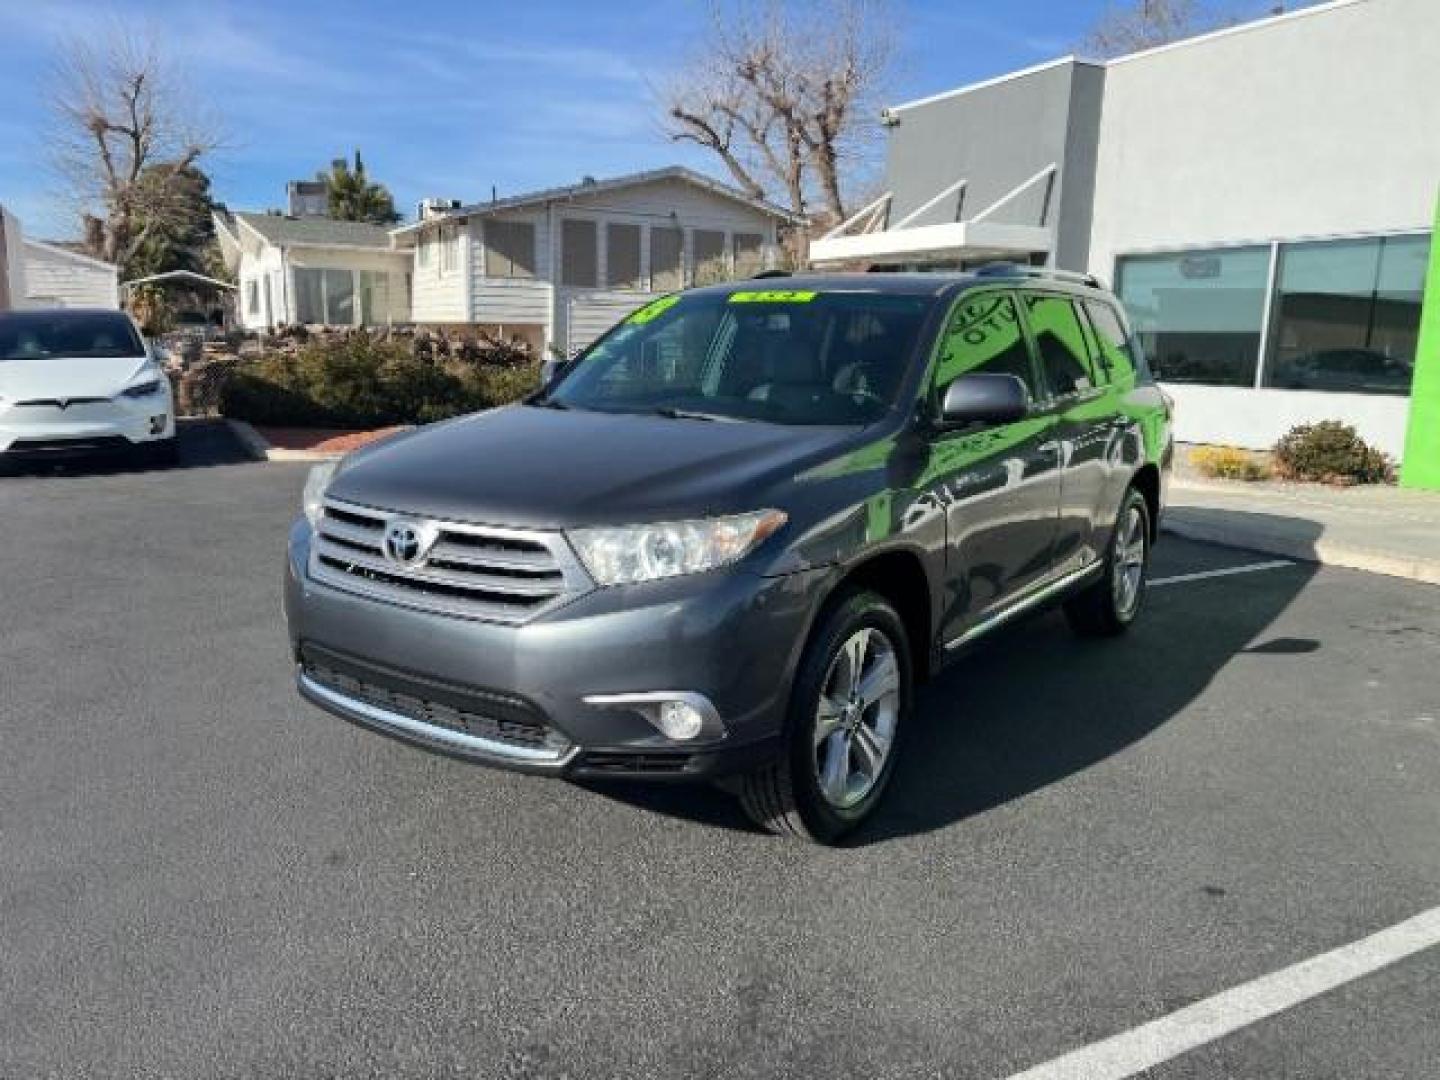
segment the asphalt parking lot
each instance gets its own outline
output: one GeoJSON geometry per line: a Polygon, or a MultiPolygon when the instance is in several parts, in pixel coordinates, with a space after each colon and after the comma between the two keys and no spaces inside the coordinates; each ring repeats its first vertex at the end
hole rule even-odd
{"type": "MultiPolygon", "coordinates": [[[[177,470],[45,470],[0,481],[0,1076],[1008,1077],[1440,905],[1440,589],[1304,564],[1158,585],[1139,628],[1122,642],[1076,642],[1056,615],[1037,618],[968,658],[927,688],[892,800],[873,826],[845,850],[810,848],[752,832],[726,796],[705,789],[585,788],[476,768],[365,733],[299,703],[293,692],[278,598],[284,532],[296,511],[304,467],[245,463],[216,428],[190,428],[177,470]]],[[[1434,1078],[1440,1068],[1440,950],[1430,949],[1156,1066],[1146,1077],[1434,1078]]],[[[1157,580],[1264,561],[1259,555],[1167,538],[1155,555],[1157,580]]]]}

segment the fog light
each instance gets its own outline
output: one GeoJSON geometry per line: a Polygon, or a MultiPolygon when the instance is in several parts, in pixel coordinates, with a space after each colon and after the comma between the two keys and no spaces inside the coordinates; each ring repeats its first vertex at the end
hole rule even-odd
{"type": "Polygon", "coordinates": [[[697,709],[682,701],[666,701],[660,704],[657,725],[662,733],[674,740],[689,740],[699,735],[704,726],[704,717],[697,709]]]}
{"type": "Polygon", "coordinates": [[[587,704],[607,708],[623,709],[638,713],[667,738],[676,741],[689,741],[701,738],[709,740],[725,738],[725,726],[718,712],[706,696],[695,692],[671,690],[621,694],[593,695],[583,698],[587,704]]]}
{"type": "Polygon", "coordinates": [[[163,433],[168,419],[168,414],[161,414],[149,417],[149,435],[158,435],[163,433]]]}

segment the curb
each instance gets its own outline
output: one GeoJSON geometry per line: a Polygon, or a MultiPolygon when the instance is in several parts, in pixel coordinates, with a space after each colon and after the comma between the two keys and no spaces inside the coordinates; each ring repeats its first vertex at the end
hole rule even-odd
{"type": "Polygon", "coordinates": [[[1256,530],[1246,530],[1175,519],[1176,508],[1170,508],[1162,519],[1161,531],[1185,539],[1223,545],[1296,560],[1357,570],[1440,586],[1440,560],[1406,557],[1330,543],[1324,540],[1308,541],[1256,530]]]}
{"type": "Polygon", "coordinates": [[[344,455],[338,452],[288,449],[272,446],[255,428],[245,421],[227,418],[225,422],[248,454],[257,461],[282,462],[303,462],[318,463],[338,460],[344,455]]]}

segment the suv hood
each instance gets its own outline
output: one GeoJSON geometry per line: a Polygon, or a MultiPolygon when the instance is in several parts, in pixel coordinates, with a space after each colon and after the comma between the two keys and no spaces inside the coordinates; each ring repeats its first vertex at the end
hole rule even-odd
{"type": "Polygon", "coordinates": [[[773,505],[774,486],[842,451],[862,436],[856,428],[784,427],[760,423],[705,421],[575,410],[564,411],[517,405],[431,426],[354,454],[335,476],[328,494],[364,506],[462,522],[533,528],[556,528],[698,518],[773,505]]]}
{"type": "Polygon", "coordinates": [[[150,362],[146,357],[97,357],[75,358],[54,357],[14,360],[0,360],[0,398],[9,403],[20,401],[65,398],[113,398],[150,362]]]}

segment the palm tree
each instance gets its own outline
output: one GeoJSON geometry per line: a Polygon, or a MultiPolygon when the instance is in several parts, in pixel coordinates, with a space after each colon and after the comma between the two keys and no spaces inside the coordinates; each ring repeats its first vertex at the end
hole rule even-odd
{"type": "Polygon", "coordinates": [[[319,179],[326,183],[329,216],[336,220],[361,221],[384,225],[392,224],[400,221],[400,216],[395,210],[392,196],[384,186],[368,180],[358,148],[354,155],[354,165],[350,165],[342,158],[334,161],[329,172],[319,174],[319,179]]]}

